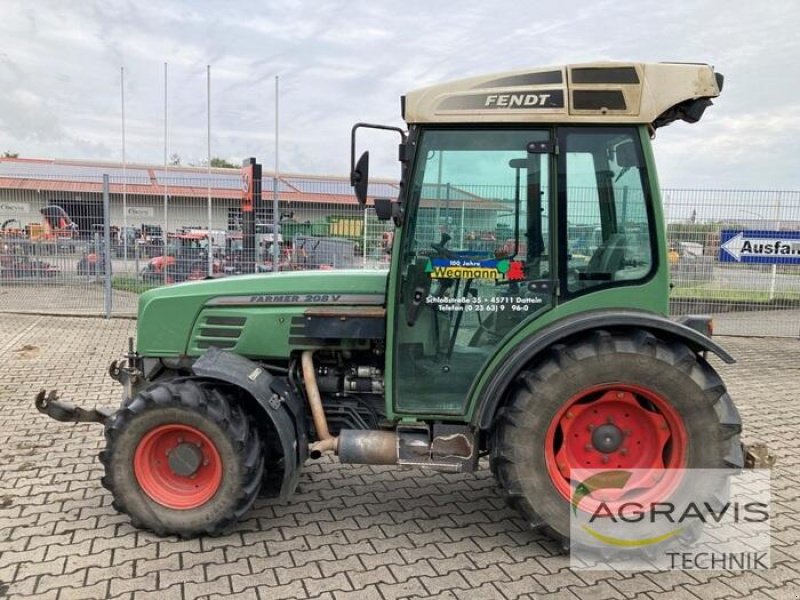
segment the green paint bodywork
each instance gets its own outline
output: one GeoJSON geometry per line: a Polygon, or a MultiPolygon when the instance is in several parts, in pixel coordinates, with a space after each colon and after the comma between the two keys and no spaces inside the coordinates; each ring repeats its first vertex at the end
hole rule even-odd
{"type": "Polygon", "coordinates": [[[288,340],[291,317],[302,314],[305,307],[320,303],[275,304],[266,306],[208,306],[211,299],[229,296],[281,294],[302,296],[329,294],[374,294],[385,295],[387,271],[338,270],[334,271],[317,271],[268,273],[185,283],[146,291],[140,298],[138,313],[137,350],[143,356],[158,357],[199,356],[204,350],[197,347],[195,342],[202,319],[216,315],[247,317],[247,324],[233,351],[243,355],[253,357],[288,358],[292,349],[288,340]]]}

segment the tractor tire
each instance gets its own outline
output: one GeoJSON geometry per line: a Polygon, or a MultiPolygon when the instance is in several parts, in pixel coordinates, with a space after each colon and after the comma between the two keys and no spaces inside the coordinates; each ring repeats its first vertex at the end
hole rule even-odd
{"type": "MultiPolygon", "coordinates": [[[[645,330],[614,334],[602,330],[568,344],[554,345],[541,360],[519,373],[503,406],[498,412],[492,434],[490,466],[508,503],[519,511],[530,524],[557,541],[565,552],[570,545],[571,469],[651,469],[661,480],[642,492],[642,501],[666,501],[680,484],[668,488],[666,482],[678,468],[739,469],[744,465],[739,436],[742,427],[739,415],[720,377],[706,361],[679,342],[661,340],[645,330]],[[619,428],[610,430],[618,446],[612,451],[599,449],[591,432],[612,423],[619,428]]],[[[702,494],[715,503],[726,500],[727,484],[724,490],[702,490],[702,494]]]]}
{"type": "Polygon", "coordinates": [[[192,378],[179,378],[153,385],[126,402],[107,422],[105,432],[107,447],[99,456],[106,471],[101,483],[112,493],[114,509],[130,516],[134,527],[151,530],[159,536],[176,535],[184,538],[221,534],[250,508],[258,495],[264,474],[264,452],[259,432],[246,413],[227,394],[229,388],[214,382],[192,378]]]}

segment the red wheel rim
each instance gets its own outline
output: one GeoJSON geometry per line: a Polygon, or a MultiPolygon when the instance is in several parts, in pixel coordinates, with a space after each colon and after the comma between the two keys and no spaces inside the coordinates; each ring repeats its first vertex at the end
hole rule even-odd
{"type": "Polygon", "coordinates": [[[195,427],[182,424],[170,424],[156,427],[147,433],[138,444],[134,457],[134,474],[142,490],[156,503],[172,509],[187,510],[201,506],[213,498],[222,483],[222,462],[215,446],[208,436],[195,427]]]}
{"type": "Polygon", "coordinates": [[[661,396],[648,388],[626,384],[606,384],[588,388],[569,399],[553,418],[545,436],[545,457],[548,474],[557,491],[567,500],[571,500],[573,476],[579,482],[585,473],[601,470],[631,471],[635,473],[626,484],[624,491],[605,491],[596,498],[585,498],[580,507],[591,511],[604,501],[610,505],[625,501],[645,503],[664,501],[672,493],[680,482],[686,459],[688,437],[682,419],[673,406],[661,396]],[[602,445],[611,438],[610,446],[602,445]]]}

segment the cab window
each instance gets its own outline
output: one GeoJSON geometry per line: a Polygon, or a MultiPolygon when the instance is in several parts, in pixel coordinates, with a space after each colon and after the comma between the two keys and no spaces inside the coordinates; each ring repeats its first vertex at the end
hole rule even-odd
{"type": "Polygon", "coordinates": [[[560,131],[561,157],[559,163],[559,179],[563,184],[560,193],[562,205],[566,203],[565,218],[562,229],[566,244],[564,248],[563,267],[568,295],[576,295],[601,286],[623,285],[644,280],[651,274],[654,265],[653,230],[647,181],[637,130],[633,128],[567,128],[560,131]]]}

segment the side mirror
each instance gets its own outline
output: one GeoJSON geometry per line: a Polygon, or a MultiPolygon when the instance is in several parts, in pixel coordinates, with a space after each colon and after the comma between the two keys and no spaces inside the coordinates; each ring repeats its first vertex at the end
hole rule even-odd
{"type": "Polygon", "coordinates": [[[354,188],[355,194],[360,205],[363,206],[366,204],[368,184],[369,160],[369,152],[365,151],[360,157],[355,167],[351,173],[351,184],[354,188]]]}
{"type": "Polygon", "coordinates": [[[375,212],[378,220],[387,221],[393,217],[393,204],[392,200],[385,198],[374,198],[374,204],[375,212]]]}
{"type": "Polygon", "coordinates": [[[402,209],[398,201],[385,198],[374,198],[374,205],[376,216],[380,221],[394,220],[395,225],[399,226],[402,224],[403,216],[402,209]]]}

